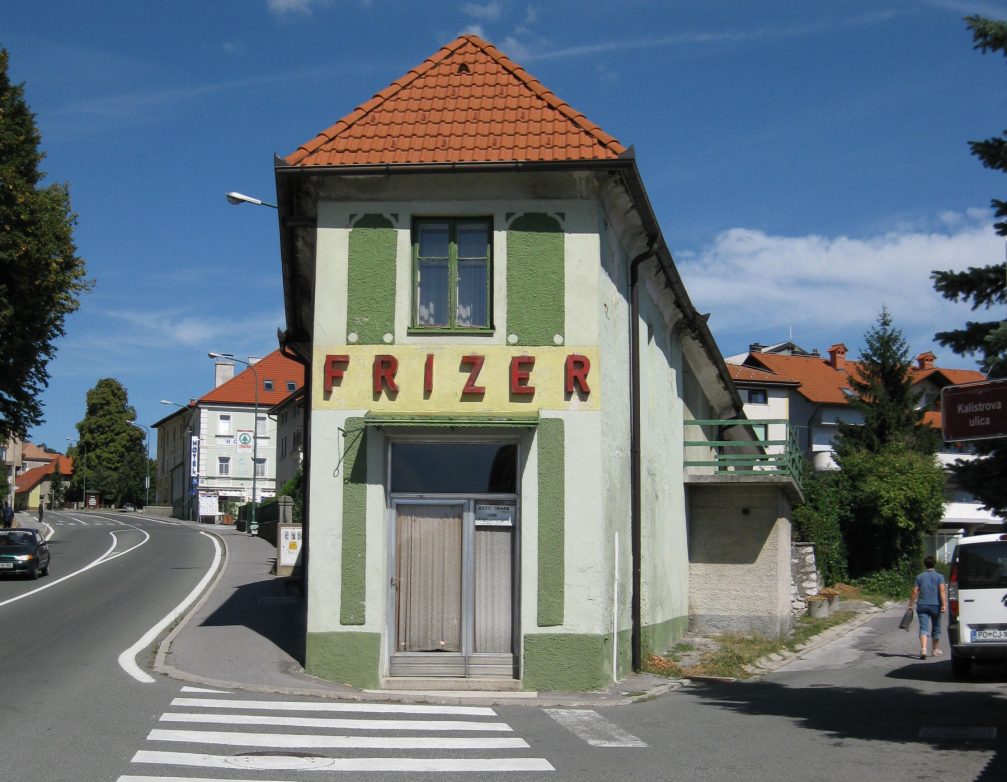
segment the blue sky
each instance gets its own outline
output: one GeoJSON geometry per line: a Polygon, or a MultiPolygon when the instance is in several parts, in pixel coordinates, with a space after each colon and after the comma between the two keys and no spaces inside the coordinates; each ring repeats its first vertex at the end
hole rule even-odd
{"type": "Polygon", "coordinates": [[[126,386],[141,423],[149,425],[170,411],[158,399],[185,401],[210,389],[214,372],[207,351],[263,356],[274,348],[283,317],[276,216],[272,209],[228,206],[223,194],[232,189],[273,200],[273,153],[288,154],[464,31],[481,34],[636,153],[648,192],[693,301],[704,312],[725,356],[790,337],[809,350],[844,341],[854,358],[883,304],[888,307],[914,353],[933,348],[944,366],[973,366],[932,342],[933,332],[964,323],[970,310],[944,301],[930,288],[929,271],[1002,261],[1005,244],[993,234],[989,199],[1005,196],[1003,174],[987,171],[970,155],[966,141],[994,135],[1007,126],[1007,71],[1003,56],[975,52],[961,17],[971,14],[1007,19],[1007,2],[894,1],[766,2],[599,0],[592,2],[424,2],[381,0],[278,0],[64,3],[57,10],[33,0],[5,0],[0,9],[0,45],[9,50],[11,80],[22,82],[41,131],[49,180],[68,182],[78,221],[75,238],[96,286],[68,321],[44,400],[46,420],[30,437],[62,450],[84,413],[85,393],[102,377],[116,377],[126,386]]]}

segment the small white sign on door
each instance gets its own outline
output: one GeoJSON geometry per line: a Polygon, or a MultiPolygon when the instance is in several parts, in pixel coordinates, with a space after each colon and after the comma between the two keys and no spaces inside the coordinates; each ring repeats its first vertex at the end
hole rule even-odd
{"type": "Polygon", "coordinates": [[[510,505],[488,504],[478,503],[475,507],[475,523],[480,526],[499,526],[506,527],[513,526],[514,512],[514,507],[510,505]]]}

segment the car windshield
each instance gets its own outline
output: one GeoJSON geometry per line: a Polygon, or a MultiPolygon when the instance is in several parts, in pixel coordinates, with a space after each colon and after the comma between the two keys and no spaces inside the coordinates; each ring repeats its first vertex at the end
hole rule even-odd
{"type": "Polygon", "coordinates": [[[959,588],[964,589],[986,589],[991,588],[1000,589],[1007,588],[1007,542],[991,542],[959,546],[958,567],[959,588]]]}
{"type": "Polygon", "coordinates": [[[32,545],[34,542],[34,533],[30,531],[8,531],[0,532],[0,546],[11,546],[32,545]]]}

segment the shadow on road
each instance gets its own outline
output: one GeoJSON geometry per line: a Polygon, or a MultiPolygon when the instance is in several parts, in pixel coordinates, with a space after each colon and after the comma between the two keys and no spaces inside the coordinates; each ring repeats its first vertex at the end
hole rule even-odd
{"type": "MultiPolygon", "coordinates": [[[[835,738],[894,743],[920,743],[946,750],[993,752],[993,756],[974,782],[1003,782],[1007,777],[1007,757],[1002,749],[1007,730],[1007,697],[1003,694],[979,690],[968,682],[961,683],[953,692],[925,693],[908,686],[896,686],[870,689],[834,686],[823,673],[823,682],[799,688],[768,681],[737,683],[703,682],[690,687],[690,692],[714,705],[746,715],[767,715],[785,717],[806,728],[835,738]],[[921,726],[961,730],[967,727],[996,727],[998,737],[993,740],[933,739],[920,737],[921,726]]],[[[947,662],[921,662],[890,673],[891,678],[921,681],[953,681],[947,662]]],[[[979,675],[990,677],[990,681],[1005,681],[1005,668],[978,669],[979,675]]]]}

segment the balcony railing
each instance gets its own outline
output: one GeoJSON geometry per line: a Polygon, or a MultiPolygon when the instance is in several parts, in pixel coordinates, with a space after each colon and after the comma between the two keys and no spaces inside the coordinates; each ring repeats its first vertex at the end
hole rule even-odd
{"type": "Polygon", "coordinates": [[[800,488],[802,483],[804,464],[795,430],[786,419],[765,419],[731,420],[715,419],[703,420],[685,420],[686,438],[684,443],[686,450],[685,468],[702,468],[693,472],[724,473],[759,476],[774,475],[791,477],[800,488]],[[725,433],[728,429],[750,428],[745,439],[731,439],[725,433]],[[784,437],[776,439],[761,439],[760,433],[778,434],[782,426],[784,437]]]}

